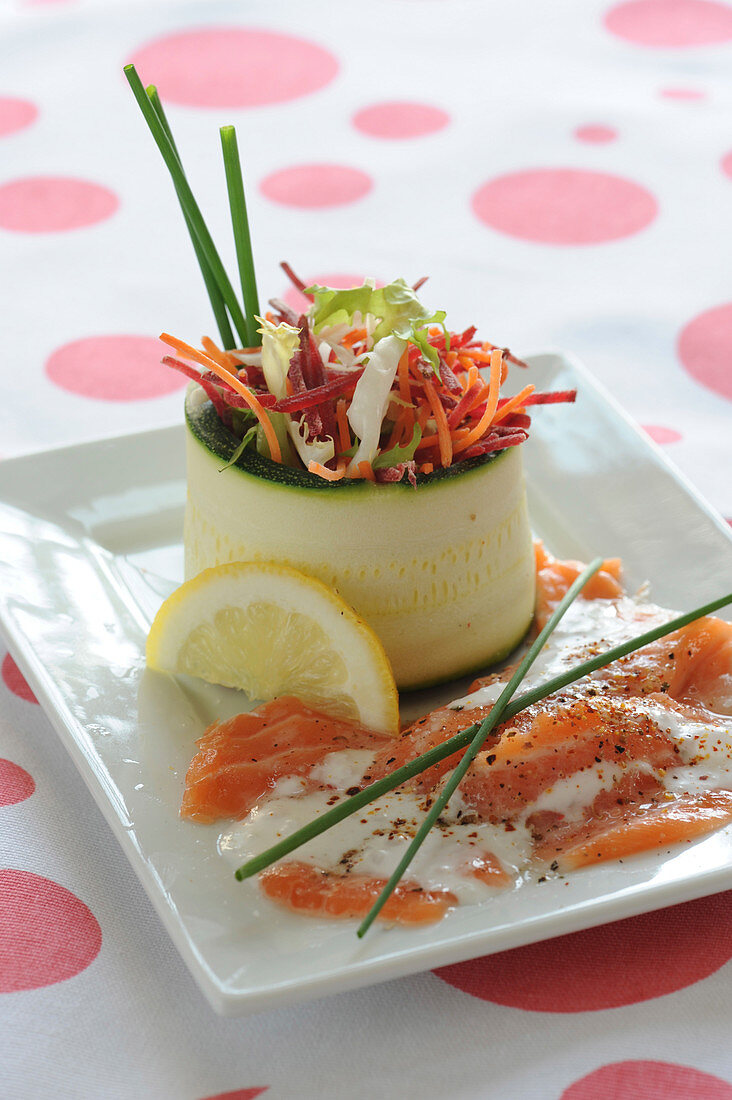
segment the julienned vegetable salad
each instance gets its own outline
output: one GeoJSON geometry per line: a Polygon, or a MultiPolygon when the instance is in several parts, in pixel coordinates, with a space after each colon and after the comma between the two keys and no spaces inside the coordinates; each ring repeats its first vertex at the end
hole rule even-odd
{"type": "Polygon", "coordinates": [[[446,328],[444,310],[431,312],[419,300],[416,290],[400,278],[380,288],[371,281],[346,290],[314,285],[306,288],[284,263],[283,268],[313,304],[302,316],[276,298],[265,317],[257,317],[262,346],[223,351],[205,336],[200,351],[166,333],[160,338],[188,362],[167,355],[162,361],[201,384],[223,424],[241,440],[232,462],[248,447],[281,464],[302,468],[330,482],[345,478],[397,483],[405,477],[416,486],[416,475],[525,442],[531,422],[525,408],[534,404],[575,400],[575,391],[540,393],[529,383],[512,397],[500,397],[509,362],[524,367],[509,351],[477,338],[475,326],[457,334],[446,328]]]}

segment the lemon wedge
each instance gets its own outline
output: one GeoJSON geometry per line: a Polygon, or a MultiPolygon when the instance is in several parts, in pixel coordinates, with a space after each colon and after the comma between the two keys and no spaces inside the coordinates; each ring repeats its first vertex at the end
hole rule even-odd
{"type": "Polygon", "coordinates": [[[399,730],[398,696],[393,674],[383,646],[371,628],[327,585],[287,566],[274,563],[233,562],[206,569],[179,587],[160,607],[147,639],[147,666],[160,671],[189,674],[209,682],[243,690],[250,699],[265,701],[284,695],[295,695],[313,708],[394,736],[399,730]]]}

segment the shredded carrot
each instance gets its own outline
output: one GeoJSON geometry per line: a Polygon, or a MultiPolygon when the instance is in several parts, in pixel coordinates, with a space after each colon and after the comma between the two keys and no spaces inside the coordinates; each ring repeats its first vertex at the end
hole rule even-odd
{"type": "Polygon", "coordinates": [[[367,332],[366,327],[352,330],[345,335],[342,340],[343,345],[350,348],[356,343],[367,339],[367,332]]]}
{"type": "Polygon", "coordinates": [[[311,459],[308,465],[308,471],[328,481],[337,481],[343,478],[345,471],[345,465],[339,464],[336,470],[332,470],[325,466],[311,459]]]}
{"type": "Polygon", "coordinates": [[[376,479],[370,462],[363,460],[358,463],[358,468],[360,475],[363,479],[369,480],[375,482],[376,479]]]}
{"type": "Polygon", "coordinates": [[[517,394],[506,402],[496,413],[493,419],[493,423],[499,422],[522,406],[525,401],[535,390],[535,386],[529,383],[517,394]]]}
{"type": "Polygon", "coordinates": [[[440,460],[443,467],[451,466],[453,455],[453,445],[448,426],[445,410],[431,382],[425,380],[425,389],[435,421],[439,443],[440,460]]]}
{"type": "Polygon", "coordinates": [[[423,474],[429,474],[433,472],[434,466],[432,462],[428,462],[422,464],[419,468],[419,472],[423,474]]]}
{"type": "MultiPolygon", "coordinates": [[[[422,437],[416,449],[419,450],[425,448],[439,445],[439,437],[436,433],[422,437]]],[[[453,445],[466,437],[469,433],[470,429],[466,428],[458,428],[450,432],[453,443],[453,445]]]]}
{"type": "Polygon", "coordinates": [[[461,351],[460,355],[470,359],[475,362],[490,363],[493,352],[474,348],[466,348],[461,351]]]}
{"type": "Polygon", "coordinates": [[[410,392],[409,373],[409,348],[408,345],[400,358],[398,366],[399,394],[400,398],[406,402],[410,402],[411,396],[410,392]]]}
{"type": "Polygon", "coordinates": [[[206,367],[207,369],[211,369],[211,364],[216,362],[211,356],[201,352],[183,341],[167,333],[162,333],[159,338],[179,353],[186,358],[206,367]]]}
{"type": "Polygon", "coordinates": [[[492,422],[496,414],[502,369],[503,354],[501,349],[495,349],[491,354],[490,362],[489,393],[487,399],[485,412],[476,426],[462,439],[454,447],[454,453],[459,453],[465,450],[483,435],[492,422]]]}
{"type": "Polygon", "coordinates": [[[217,361],[167,333],[162,333],[160,339],[186,357],[205,366],[211,370],[243,397],[247,404],[255,414],[262,427],[273,460],[281,464],[282,458],[279,442],[270,419],[258,399],[241,381],[238,376],[219,364],[217,361]]]}
{"type": "Polygon", "coordinates": [[[346,412],[346,401],[343,397],[337,401],[336,408],[336,416],[339,435],[339,452],[345,452],[350,448],[351,444],[349,427],[346,412]]]}
{"type": "Polygon", "coordinates": [[[466,413],[470,412],[488,400],[490,393],[490,385],[484,384],[476,393],[473,399],[470,403],[466,413]]]}
{"type": "Polygon", "coordinates": [[[427,421],[430,417],[431,410],[427,403],[422,403],[417,410],[417,423],[422,433],[424,433],[425,426],[427,421]]]}
{"type": "Polygon", "coordinates": [[[204,335],[201,342],[208,355],[221,365],[227,369],[236,371],[239,365],[234,356],[222,350],[208,337],[204,335]]]}
{"type": "Polygon", "coordinates": [[[403,439],[403,431],[406,420],[406,413],[411,410],[401,407],[395,420],[387,443],[384,449],[388,451],[403,439]]]}

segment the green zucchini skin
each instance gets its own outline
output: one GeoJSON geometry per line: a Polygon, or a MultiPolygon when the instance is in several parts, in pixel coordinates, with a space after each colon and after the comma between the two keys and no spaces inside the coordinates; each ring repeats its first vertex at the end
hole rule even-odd
{"type": "MultiPolygon", "coordinates": [[[[343,479],[331,482],[304,469],[285,466],[259,454],[254,447],[248,447],[232,465],[237,468],[259,478],[279,484],[311,491],[337,493],[362,492],[368,488],[368,483],[360,479],[343,479]]],[[[201,444],[225,464],[229,462],[240,441],[221,421],[210,401],[196,406],[186,400],[185,416],[188,428],[201,444]]],[[[417,487],[433,485],[458,478],[499,460],[505,452],[495,452],[487,455],[475,457],[446,468],[438,467],[430,474],[416,473],[417,487]]],[[[414,491],[414,486],[405,478],[399,482],[380,483],[379,491],[404,490],[414,491]]]]}

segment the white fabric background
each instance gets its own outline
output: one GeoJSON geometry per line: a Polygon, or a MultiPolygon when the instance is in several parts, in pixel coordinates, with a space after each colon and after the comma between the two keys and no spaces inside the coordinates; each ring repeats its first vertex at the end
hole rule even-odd
{"type": "MultiPolygon", "coordinates": [[[[464,0],[375,0],[370,4],[230,2],[69,2],[8,5],[0,15],[0,95],[24,97],[41,106],[36,124],[0,140],[0,183],[35,174],[74,175],[103,183],[121,198],[117,215],[85,230],[40,234],[0,231],[3,333],[0,453],[10,455],[173,423],[181,418],[180,392],[143,401],[101,402],[62,390],[47,379],[43,367],[54,348],[89,335],[170,331],[192,341],[214,328],[172,189],[120,70],[141,43],[175,30],[218,25],[261,27],[313,39],[334,53],[342,66],[336,79],[312,96],[258,109],[167,108],[189,175],[227,260],[231,255],[217,127],[232,121],[240,134],[261,297],[286,290],[278,264],[284,258],[305,274],[340,271],[413,279],[430,274],[425,301],[446,309],[453,328],[476,322],[482,334],[521,353],[557,347],[577,353],[636,419],[681,433],[667,453],[723,515],[732,516],[729,400],[691,379],[675,351],[679,332],[697,314],[728,301],[732,183],[719,166],[731,146],[730,42],[687,49],[649,49],[621,41],[602,26],[606,4],[593,0],[520,0],[511,4],[464,0]],[[506,172],[557,165],[624,175],[649,189],[661,206],[656,220],[639,234],[596,246],[546,246],[506,236],[476,221],[469,199],[483,182],[506,172]],[[287,165],[322,161],[350,164],[371,174],[374,189],[360,202],[318,212],[276,205],[258,191],[263,178],[287,165]],[[371,138],[354,129],[351,116],[368,104],[403,99],[433,104],[449,112],[452,124],[438,133],[402,143],[371,138]],[[608,144],[580,144],[572,132],[589,123],[613,126],[619,138],[608,144]],[[702,89],[701,101],[665,100],[659,90],[678,86],[702,89]]],[[[267,1087],[271,1097],[386,1097],[557,1100],[571,1083],[605,1063],[643,1058],[678,1063],[730,1080],[729,1023],[732,1013],[732,974],[727,967],[675,994],[617,1009],[566,1014],[526,1012],[470,997],[429,974],[245,1020],[218,1020],[193,984],[70,762],[40,711],[0,686],[0,755],[27,769],[37,783],[34,796],[0,811],[0,863],[49,877],[86,902],[102,928],[102,949],[90,967],[63,983],[0,996],[0,1092],[7,1097],[201,1098],[236,1089],[267,1087]]],[[[672,966],[671,945],[662,939],[658,966],[672,966]]]]}

